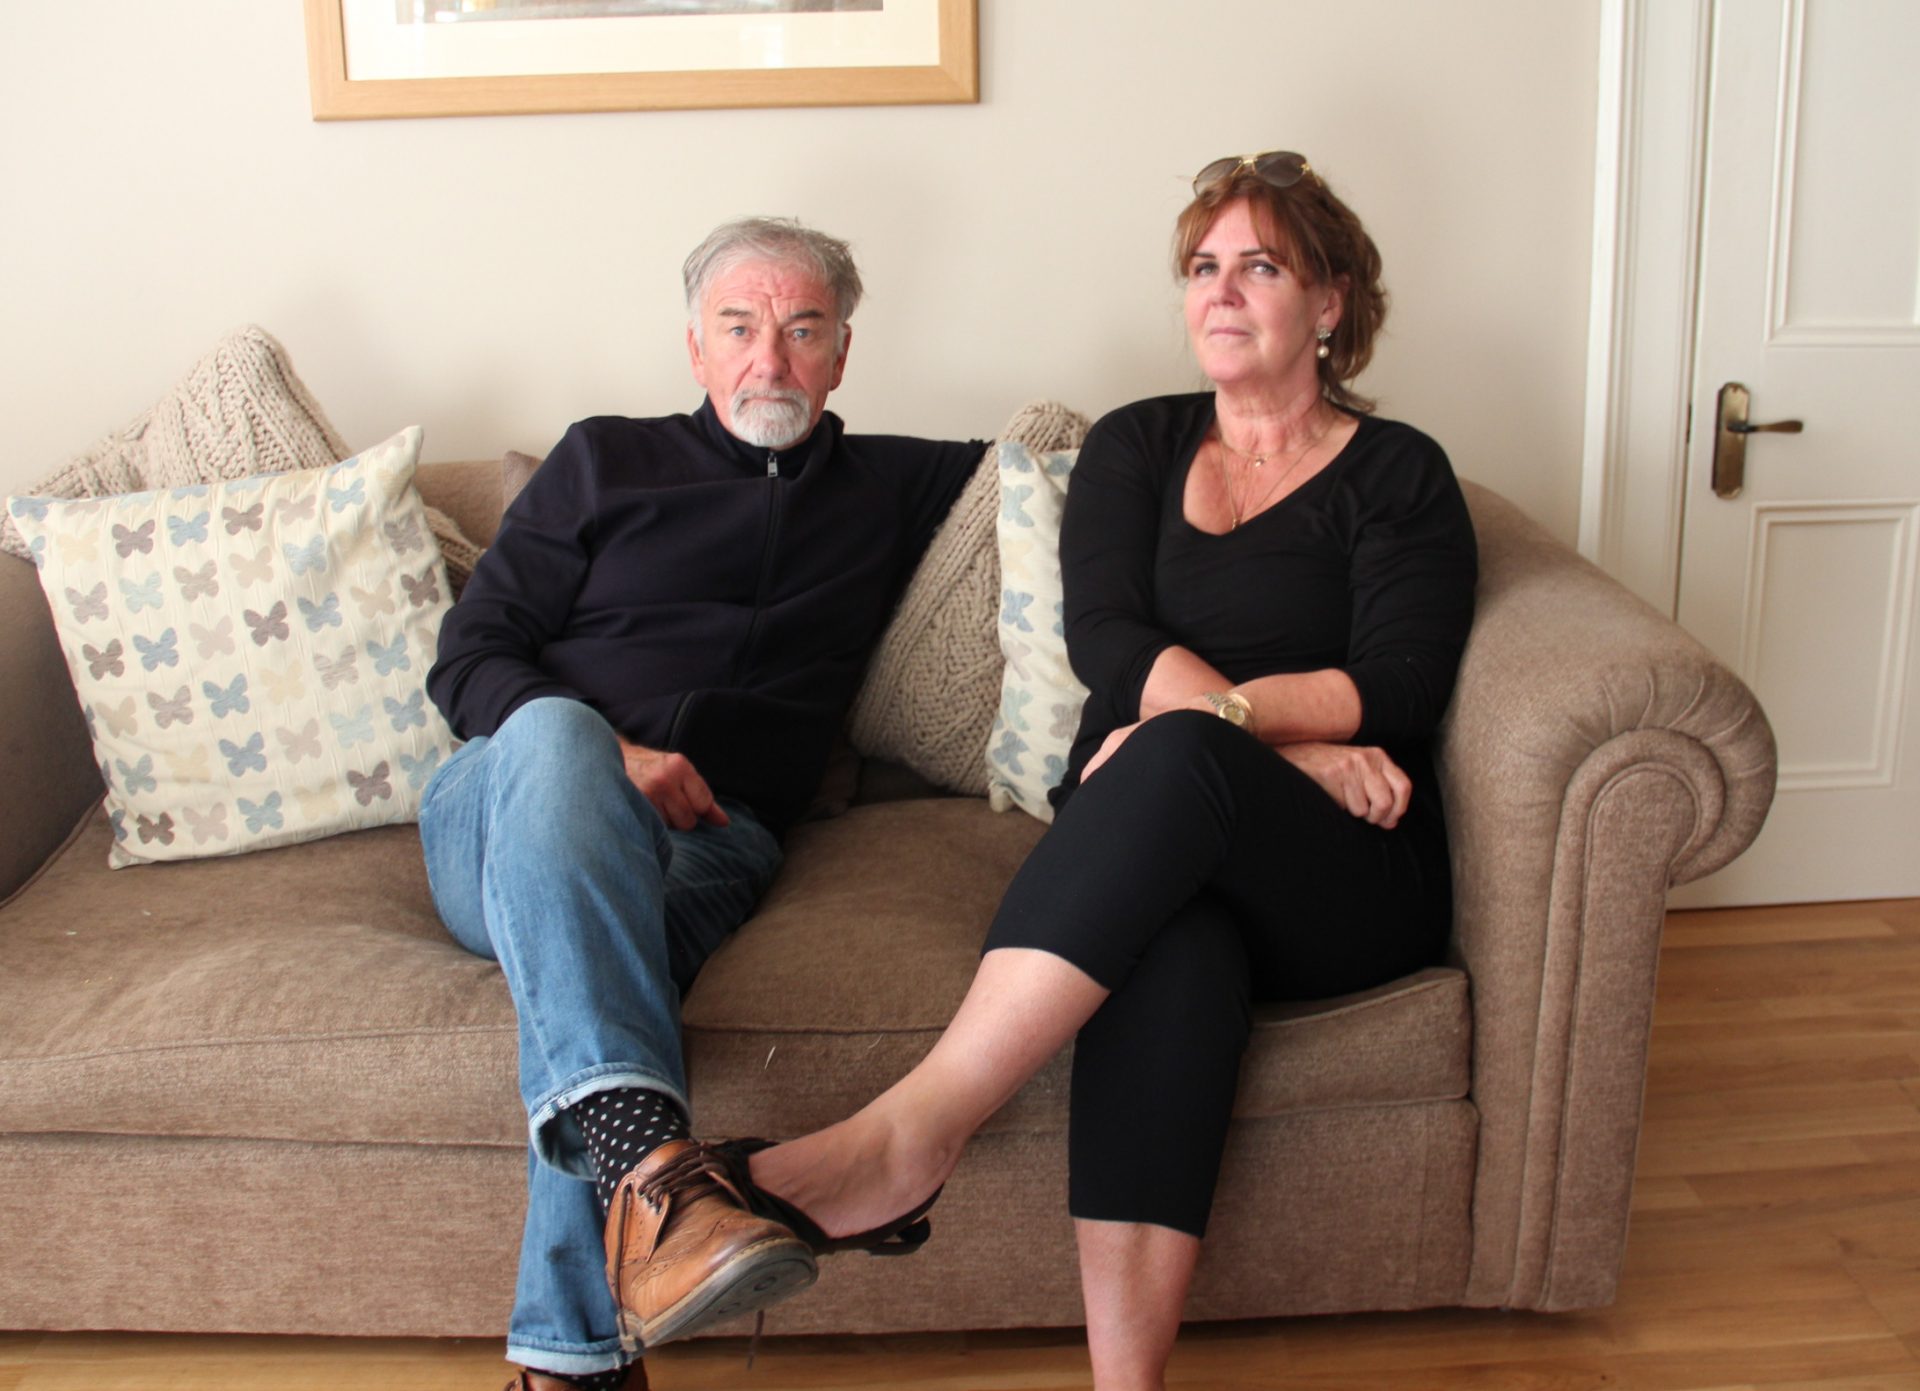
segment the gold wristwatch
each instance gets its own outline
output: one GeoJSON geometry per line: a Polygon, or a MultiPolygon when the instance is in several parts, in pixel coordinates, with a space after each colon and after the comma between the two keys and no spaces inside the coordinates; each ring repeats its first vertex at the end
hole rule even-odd
{"type": "Polygon", "coordinates": [[[1215,714],[1237,727],[1247,729],[1251,727],[1253,711],[1249,702],[1240,692],[1230,690],[1223,692],[1205,692],[1202,696],[1212,707],[1215,714]]]}

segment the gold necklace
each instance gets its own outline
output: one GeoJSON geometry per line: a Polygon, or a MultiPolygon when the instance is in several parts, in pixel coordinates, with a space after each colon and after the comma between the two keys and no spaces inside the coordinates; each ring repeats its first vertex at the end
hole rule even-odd
{"type": "MultiPolygon", "coordinates": [[[[1257,514],[1303,460],[1332,428],[1329,420],[1295,452],[1286,467],[1277,474],[1274,479],[1250,507],[1244,505],[1245,500],[1236,496],[1221,453],[1216,453],[1215,460],[1228,501],[1231,521],[1229,530],[1236,530],[1246,518],[1257,514]]],[[[1249,462],[1253,470],[1262,469],[1270,456],[1266,454],[1252,455],[1231,445],[1226,439],[1224,432],[1216,420],[1215,426],[1217,441],[1223,451],[1231,453],[1249,462]]]]}

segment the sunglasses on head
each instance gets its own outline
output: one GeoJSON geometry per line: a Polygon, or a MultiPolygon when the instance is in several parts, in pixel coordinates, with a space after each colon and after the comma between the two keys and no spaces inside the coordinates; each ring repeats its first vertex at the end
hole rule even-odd
{"type": "Polygon", "coordinates": [[[1272,187],[1284,189],[1292,186],[1314,172],[1304,156],[1290,151],[1271,151],[1262,154],[1220,158],[1206,165],[1193,179],[1193,192],[1203,198],[1243,172],[1250,173],[1272,187]]]}

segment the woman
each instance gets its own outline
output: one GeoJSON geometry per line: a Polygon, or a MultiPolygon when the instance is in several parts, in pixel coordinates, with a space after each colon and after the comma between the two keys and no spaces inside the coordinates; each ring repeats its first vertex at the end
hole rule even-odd
{"type": "Polygon", "coordinates": [[[1439,960],[1449,931],[1450,889],[1443,813],[1429,753],[1471,621],[1476,556],[1469,517],[1444,453],[1416,429],[1375,419],[1348,383],[1366,364],[1386,310],[1377,251],[1358,220],[1298,154],[1279,152],[1207,165],[1177,225],[1174,248],[1191,348],[1213,390],[1140,402],[1107,415],[1088,436],[1072,479],[1061,542],[1069,656],[1090,690],[1054,824],[1015,879],[992,926],[974,983],[944,1037],[913,1072],[847,1122],[751,1156],[752,1183],[798,1209],[825,1234],[880,1234],[924,1210],[972,1132],[1057,1050],[1076,1039],[1070,1118],[1070,1181],[1096,1386],[1160,1387],[1210,1206],[1253,1000],[1323,998],[1372,986],[1439,960]]]}

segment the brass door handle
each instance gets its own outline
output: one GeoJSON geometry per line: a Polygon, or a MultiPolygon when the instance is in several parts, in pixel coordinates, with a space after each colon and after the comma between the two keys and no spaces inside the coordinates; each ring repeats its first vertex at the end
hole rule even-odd
{"type": "Polygon", "coordinates": [[[1804,423],[1798,419],[1756,424],[1747,422],[1751,394],[1743,384],[1729,382],[1718,392],[1712,485],[1714,493],[1723,500],[1737,497],[1743,489],[1746,437],[1754,433],[1798,434],[1804,430],[1804,423]]]}

